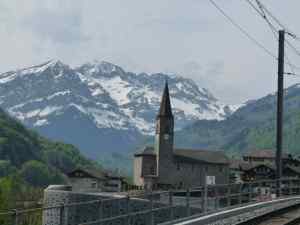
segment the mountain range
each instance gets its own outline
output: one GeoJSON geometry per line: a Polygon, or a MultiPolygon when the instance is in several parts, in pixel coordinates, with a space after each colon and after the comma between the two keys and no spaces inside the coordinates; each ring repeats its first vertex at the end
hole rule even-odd
{"type": "Polygon", "coordinates": [[[226,105],[218,101],[207,89],[199,87],[194,81],[178,76],[159,73],[153,74],[127,72],[120,67],[109,62],[97,61],[74,67],[65,64],[58,60],[52,60],[39,65],[7,72],[0,75],[0,106],[28,127],[36,130],[43,135],[49,138],[73,144],[79,148],[88,157],[101,160],[106,154],[127,154],[143,142],[144,138],[153,135],[155,123],[155,117],[157,113],[164,84],[168,80],[172,102],[173,110],[176,120],[176,130],[179,130],[200,120],[212,120],[221,121],[230,116],[239,106],[226,105]]]}
{"type": "MultiPolygon", "coordinates": [[[[221,121],[214,121],[200,120],[176,133],[176,146],[193,147],[211,149],[221,149],[233,155],[239,155],[246,151],[254,149],[276,149],[276,113],[277,97],[275,93],[256,100],[249,101],[226,119],[221,121]]],[[[284,115],[283,119],[284,123],[283,138],[283,149],[288,153],[292,153],[296,155],[300,155],[300,84],[295,84],[286,89],[284,93],[284,115]]]]}

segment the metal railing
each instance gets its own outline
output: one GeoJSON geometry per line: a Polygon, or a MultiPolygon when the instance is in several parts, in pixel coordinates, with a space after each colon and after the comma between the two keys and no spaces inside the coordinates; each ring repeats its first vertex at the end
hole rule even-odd
{"type": "Polygon", "coordinates": [[[207,214],[228,208],[237,207],[247,204],[258,202],[268,201],[276,197],[276,193],[280,193],[281,198],[293,195],[300,195],[300,179],[283,179],[281,180],[262,180],[254,182],[236,184],[212,185],[184,190],[177,190],[150,192],[146,192],[141,195],[130,196],[72,203],[31,209],[16,209],[4,211],[0,211],[0,225],[68,225],[102,225],[114,223],[128,225],[135,224],[138,220],[140,224],[153,225],[197,214],[207,214]]]}

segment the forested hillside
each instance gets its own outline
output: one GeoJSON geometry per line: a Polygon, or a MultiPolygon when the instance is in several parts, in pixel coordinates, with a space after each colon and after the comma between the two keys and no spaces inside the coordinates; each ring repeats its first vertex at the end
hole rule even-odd
{"type": "Polygon", "coordinates": [[[37,201],[42,195],[41,189],[50,184],[61,184],[66,182],[64,174],[78,166],[99,166],[92,161],[87,159],[80,154],[79,150],[72,145],[57,142],[53,142],[38,135],[37,133],[27,129],[19,122],[9,116],[2,110],[0,110],[0,209],[4,209],[16,207],[18,202],[27,201],[37,201]]]}
{"type": "MultiPolygon", "coordinates": [[[[222,149],[233,154],[239,154],[249,149],[270,148],[275,149],[276,125],[276,95],[269,95],[261,99],[249,102],[242,107],[227,119],[223,121],[211,121],[201,120],[177,133],[176,136],[176,145],[180,146],[213,149],[222,149]]],[[[285,90],[284,117],[284,149],[291,153],[300,154],[300,90],[299,85],[294,85],[285,90]]]]}

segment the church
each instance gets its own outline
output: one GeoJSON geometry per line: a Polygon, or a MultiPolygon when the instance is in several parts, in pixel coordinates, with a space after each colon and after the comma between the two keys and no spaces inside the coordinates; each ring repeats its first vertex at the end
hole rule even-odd
{"type": "Polygon", "coordinates": [[[168,85],[168,83],[166,83],[161,101],[159,112],[156,118],[156,126],[154,147],[144,147],[141,152],[136,153],[134,156],[134,184],[148,189],[163,188],[188,188],[201,186],[207,184],[225,184],[229,182],[229,160],[225,154],[221,151],[214,151],[198,149],[182,149],[174,148],[174,119],[172,111],[168,85]]]}

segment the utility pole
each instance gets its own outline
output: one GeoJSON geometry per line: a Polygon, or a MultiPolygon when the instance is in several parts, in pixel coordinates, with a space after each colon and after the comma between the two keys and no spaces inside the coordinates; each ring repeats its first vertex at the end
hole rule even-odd
{"type": "Polygon", "coordinates": [[[276,147],[276,170],[277,188],[277,194],[280,195],[281,193],[280,188],[282,183],[278,180],[282,178],[282,144],[283,122],[283,106],[284,84],[284,53],[285,31],[280,29],[279,34],[279,38],[278,59],[278,82],[277,103],[277,126],[276,147]]]}

